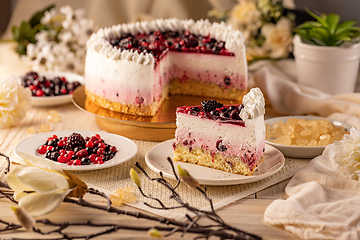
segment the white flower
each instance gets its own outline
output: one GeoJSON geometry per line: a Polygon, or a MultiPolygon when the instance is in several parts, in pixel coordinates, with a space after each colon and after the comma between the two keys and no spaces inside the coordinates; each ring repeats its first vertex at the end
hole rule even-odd
{"type": "Polygon", "coordinates": [[[84,70],[86,50],[86,43],[91,35],[95,30],[93,21],[84,18],[85,14],[84,9],[78,9],[74,11],[70,6],[65,6],[60,8],[59,13],[54,9],[47,11],[41,21],[49,30],[45,31],[45,30],[38,32],[35,36],[36,44],[28,44],[27,51],[27,55],[20,57],[24,60],[28,60],[33,71],[65,71],[74,72],[79,74],[83,74],[84,70]]]}
{"type": "Polygon", "coordinates": [[[267,51],[270,58],[276,58],[287,57],[289,53],[291,48],[292,38],[292,24],[289,18],[281,17],[277,24],[269,23],[264,24],[261,30],[261,34],[265,37],[265,41],[262,47],[267,51]]]}
{"type": "Polygon", "coordinates": [[[58,14],[55,8],[51,8],[53,9],[50,9],[50,11],[45,11],[44,13],[44,17],[41,18],[40,22],[45,25],[48,24],[50,24],[55,18],[58,14]]]}
{"type": "Polygon", "coordinates": [[[65,19],[62,23],[62,25],[64,29],[68,29],[71,28],[72,23],[77,21],[81,19],[85,16],[85,10],[81,8],[75,10],[75,11],[68,5],[60,8],[60,12],[64,15],[65,15],[65,19]]]}
{"type": "Polygon", "coordinates": [[[9,185],[14,192],[14,196],[20,207],[24,208],[29,214],[35,217],[49,213],[56,210],[66,196],[72,194],[71,196],[82,196],[85,194],[87,185],[73,175],[61,169],[60,165],[48,160],[24,153],[19,153],[19,155],[25,162],[25,164],[18,166],[10,171],[7,175],[6,179],[9,185]]]}
{"type": "Polygon", "coordinates": [[[234,6],[230,13],[230,17],[228,21],[228,23],[232,25],[235,29],[240,30],[243,34],[246,40],[248,40],[255,35],[262,24],[262,19],[261,12],[257,9],[256,2],[255,0],[241,0],[238,4],[234,6]]]}
{"type": "Polygon", "coordinates": [[[12,75],[8,76],[0,76],[0,127],[10,127],[15,125],[21,121],[26,115],[26,112],[30,106],[31,98],[31,94],[30,89],[21,86],[19,77],[12,75]]]}
{"type": "Polygon", "coordinates": [[[74,23],[71,27],[71,31],[76,35],[77,43],[82,46],[85,47],[87,41],[91,35],[95,30],[94,26],[94,22],[92,20],[84,19],[80,19],[78,22],[74,23]]]}
{"type": "Polygon", "coordinates": [[[334,158],[336,162],[339,166],[339,169],[343,172],[345,176],[351,179],[359,180],[360,176],[360,131],[352,128],[349,134],[344,135],[343,140],[338,142],[333,142],[336,148],[336,152],[334,158]]]}
{"type": "Polygon", "coordinates": [[[54,44],[50,43],[41,48],[41,50],[37,56],[34,60],[32,64],[32,70],[40,72],[51,71],[56,63],[56,57],[52,51],[52,47],[53,45],[54,44]]]}

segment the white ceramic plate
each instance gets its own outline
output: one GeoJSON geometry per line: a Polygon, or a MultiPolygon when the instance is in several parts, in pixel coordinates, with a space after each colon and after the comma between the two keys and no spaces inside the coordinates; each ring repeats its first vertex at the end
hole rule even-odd
{"type": "MultiPolygon", "coordinates": [[[[66,94],[68,95],[55,96],[31,97],[31,105],[37,107],[55,106],[64,104],[69,103],[72,101],[72,94],[66,94]]],[[[72,82],[76,81],[80,82],[83,86],[84,82],[84,77],[78,74],[67,72],[42,72],[44,73],[39,73],[40,76],[44,76],[47,78],[52,79],[55,77],[65,77],[68,82],[72,82]]]]}
{"type": "MultiPolygon", "coordinates": [[[[288,157],[301,158],[313,158],[322,154],[322,153],[325,148],[324,146],[314,147],[309,147],[293,146],[285,145],[274,143],[266,139],[266,143],[275,147],[281,151],[284,155],[288,157]]],[[[338,126],[342,126],[348,131],[350,131],[351,127],[349,124],[342,122],[322,117],[312,116],[286,116],[282,117],[278,117],[265,120],[265,124],[269,124],[271,125],[281,120],[285,123],[290,118],[304,119],[308,120],[319,119],[325,119],[332,123],[333,125],[338,126]]]]}
{"type": "MultiPolygon", "coordinates": [[[[176,171],[178,163],[182,168],[187,170],[201,185],[234,185],[258,181],[268,177],[276,173],[284,166],[285,158],[282,153],[272,146],[266,144],[264,160],[257,171],[251,176],[247,176],[229,173],[224,171],[214,169],[190,163],[174,162],[176,171]]],[[[167,157],[173,158],[173,151],[172,144],[175,140],[173,139],[162,142],[150,149],[145,156],[146,164],[154,171],[158,173],[161,171],[165,176],[170,178],[175,179],[170,164],[167,160],[167,157]]]]}
{"type": "Polygon", "coordinates": [[[115,155],[111,160],[107,161],[103,164],[77,165],[69,165],[61,163],[57,163],[62,166],[62,168],[66,170],[79,171],[94,170],[106,168],[118,165],[125,162],[129,160],[136,155],[138,150],[137,146],[134,142],[129,139],[122,136],[105,132],[91,131],[74,131],[67,130],[63,131],[55,131],[37,134],[29,137],[21,141],[15,146],[14,150],[15,154],[19,157],[18,153],[23,152],[45,158],[45,155],[41,155],[37,153],[38,147],[45,143],[46,139],[54,134],[60,137],[70,136],[69,135],[74,132],[80,133],[84,137],[99,134],[104,141],[109,144],[116,146],[118,151],[115,155]]]}

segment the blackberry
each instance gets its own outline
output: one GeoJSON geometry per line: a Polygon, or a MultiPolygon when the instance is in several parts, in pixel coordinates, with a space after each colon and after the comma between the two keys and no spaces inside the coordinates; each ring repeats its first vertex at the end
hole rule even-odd
{"type": "Polygon", "coordinates": [[[201,104],[203,111],[208,112],[209,112],[218,108],[224,107],[223,106],[223,104],[219,103],[215,100],[206,100],[202,102],[201,103],[201,104]]]}
{"type": "Polygon", "coordinates": [[[67,142],[66,143],[66,147],[71,149],[73,150],[77,147],[85,148],[85,141],[82,135],[78,133],[72,133],[68,138],[67,142]]]}
{"type": "Polygon", "coordinates": [[[220,112],[217,110],[212,110],[210,113],[211,115],[216,116],[220,116],[220,112]]]}

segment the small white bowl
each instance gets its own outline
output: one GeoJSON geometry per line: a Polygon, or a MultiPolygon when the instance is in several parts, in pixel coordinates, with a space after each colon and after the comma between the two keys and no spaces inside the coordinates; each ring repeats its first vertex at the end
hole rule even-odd
{"type": "MultiPolygon", "coordinates": [[[[69,103],[72,101],[72,94],[68,94],[64,95],[58,96],[53,96],[31,97],[31,105],[35,107],[40,107],[55,106],[64,104],[69,103]]],[[[68,82],[73,82],[77,81],[81,83],[83,86],[84,82],[84,77],[78,74],[67,72],[41,72],[43,73],[39,73],[38,72],[39,76],[44,76],[49,79],[53,79],[56,77],[65,77],[68,82]]]]}
{"type": "MultiPolygon", "coordinates": [[[[266,138],[265,142],[268,144],[273,146],[282,152],[285,156],[289,157],[300,158],[313,158],[322,154],[322,153],[326,146],[312,147],[292,146],[279,144],[269,141],[266,138]]],[[[346,123],[335,120],[333,120],[328,118],[313,116],[283,116],[285,117],[280,117],[272,118],[265,120],[265,124],[269,124],[272,125],[276,122],[280,121],[281,119],[285,124],[289,118],[293,118],[310,120],[317,119],[325,119],[329,121],[331,123],[336,126],[340,126],[344,127],[349,132],[352,126],[346,123]]]]}

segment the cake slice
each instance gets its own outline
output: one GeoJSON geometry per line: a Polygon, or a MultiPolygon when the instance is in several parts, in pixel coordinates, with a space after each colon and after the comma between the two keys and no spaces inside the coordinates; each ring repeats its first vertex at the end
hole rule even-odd
{"type": "Polygon", "coordinates": [[[254,173],[263,159],[265,150],[265,126],[264,122],[265,104],[263,94],[259,88],[252,88],[249,93],[244,96],[242,105],[224,105],[214,100],[201,101],[201,105],[189,107],[187,106],[177,108],[176,115],[176,123],[177,127],[175,135],[175,141],[173,145],[174,151],[174,161],[188,162],[237,174],[250,175],[254,173]]]}

